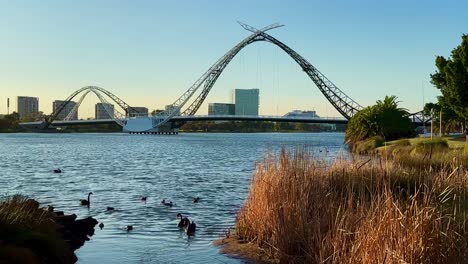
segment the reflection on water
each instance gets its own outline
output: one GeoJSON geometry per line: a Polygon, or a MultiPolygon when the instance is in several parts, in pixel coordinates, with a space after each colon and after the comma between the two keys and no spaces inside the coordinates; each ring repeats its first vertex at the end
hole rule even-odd
{"type": "Polygon", "coordinates": [[[53,204],[57,210],[78,214],[79,219],[90,215],[106,225],[102,231],[97,228],[95,236],[76,252],[80,263],[239,263],[242,261],[220,255],[217,248],[212,245],[212,241],[222,236],[225,230],[233,226],[236,214],[247,194],[251,176],[256,162],[260,161],[267,151],[276,151],[282,147],[307,146],[321,155],[334,156],[343,148],[343,133],[298,134],[259,133],[255,134],[182,134],[171,136],[112,134],[0,134],[0,147],[1,169],[0,184],[3,188],[0,195],[25,194],[37,199],[45,205],[53,204]],[[198,225],[196,235],[189,238],[177,228],[177,212],[186,215],[198,225]],[[79,199],[85,199],[89,191],[93,192],[90,209],[79,206],[79,199]],[[159,204],[162,198],[177,203],[172,208],[159,204]],[[128,225],[134,225],[134,230],[128,233],[123,229],[128,225]],[[52,173],[53,168],[62,168],[63,174],[52,173]],[[200,203],[192,203],[195,196],[201,197],[200,203]],[[106,212],[107,206],[115,207],[116,211],[106,212]],[[144,196],[149,197],[146,203],[140,200],[144,196]]]}

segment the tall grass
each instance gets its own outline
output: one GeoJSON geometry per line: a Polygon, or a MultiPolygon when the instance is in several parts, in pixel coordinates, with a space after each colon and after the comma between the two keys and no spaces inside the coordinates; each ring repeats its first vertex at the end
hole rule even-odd
{"type": "Polygon", "coordinates": [[[466,222],[468,209],[468,172],[466,168],[448,165],[438,170],[402,167],[394,161],[388,161],[377,158],[365,160],[339,160],[330,165],[316,159],[303,149],[290,152],[283,150],[278,156],[269,155],[257,167],[246,203],[239,213],[236,223],[236,231],[239,238],[253,242],[263,249],[272,258],[281,263],[465,263],[468,256],[468,226],[466,222]]]}

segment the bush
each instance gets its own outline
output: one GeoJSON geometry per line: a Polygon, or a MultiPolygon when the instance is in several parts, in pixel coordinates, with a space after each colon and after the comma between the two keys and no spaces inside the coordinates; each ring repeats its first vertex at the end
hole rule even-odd
{"type": "Polygon", "coordinates": [[[375,105],[367,107],[355,114],[349,121],[345,136],[345,142],[353,146],[357,142],[376,136],[380,136],[388,141],[403,138],[414,137],[416,133],[415,128],[411,121],[408,117],[408,113],[406,109],[398,108],[398,103],[395,96],[386,96],[384,101],[377,101],[375,105]]]}
{"type": "Polygon", "coordinates": [[[352,150],[354,153],[363,154],[369,154],[373,153],[376,148],[383,146],[385,142],[383,138],[379,136],[374,136],[374,137],[361,141],[357,142],[353,145],[352,150]]]}
{"type": "Polygon", "coordinates": [[[414,154],[418,154],[431,155],[436,152],[439,153],[448,152],[449,150],[449,146],[447,140],[443,139],[434,139],[432,140],[428,139],[416,143],[414,149],[412,153],[414,154]]]}
{"type": "Polygon", "coordinates": [[[399,146],[410,146],[411,144],[409,140],[407,139],[402,139],[397,141],[392,145],[399,146]]]}

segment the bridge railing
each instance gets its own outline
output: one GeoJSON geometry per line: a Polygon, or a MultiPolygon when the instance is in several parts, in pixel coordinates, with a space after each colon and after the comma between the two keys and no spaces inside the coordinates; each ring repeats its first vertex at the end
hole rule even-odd
{"type": "MultiPolygon", "coordinates": [[[[258,119],[287,119],[308,120],[314,119],[319,120],[347,120],[346,118],[342,117],[319,117],[297,116],[285,116],[265,115],[195,115],[192,117],[197,118],[197,117],[204,118],[224,118],[222,117],[229,118],[242,118],[249,119],[247,118],[258,119]]],[[[175,116],[176,119],[179,116],[175,116]]]]}

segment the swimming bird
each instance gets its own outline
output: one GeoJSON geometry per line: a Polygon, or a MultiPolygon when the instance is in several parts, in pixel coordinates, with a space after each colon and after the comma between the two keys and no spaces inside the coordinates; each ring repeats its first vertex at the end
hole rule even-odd
{"type": "Polygon", "coordinates": [[[127,232],[133,230],[133,226],[131,225],[127,225],[126,230],[127,232]]]}
{"type": "Polygon", "coordinates": [[[182,214],[178,213],[177,215],[177,219],[181,219],[180,220],[178,224],[178,227],[181,228],[186,228],[189,224],[190,222],[188,218],[187,217],[183,217],[182,214]]]}
{"type": "Polygon", "coordinates": [[[145,196],[141,198],[141,201],[145,201],[146,202],[147,201],[147,197],[145,196]]]}
{"type": "Polygon", "coordinates": [[[173,205],[172,201],[165,202],[167,201],[164,199],[161,201],[161,205],[162,204],[166,206],[172,207],[173,205]]]}
{"type": "Polygon", "coordinates": [[[193,201],[194,203],[198,203],[200,199],[199,197],[195,197],[194,199],[193,197],[193,201]]]}
{"type": "Polygon", "coordinates": [[[113,211],[116,209],[113,207],[108,207],[107,206],[106,211],[113,211]]]}
{"type": "Polygon", "coordinates": [[[86,206],[85,205],[89,207],[90,205],[90,195],[94,194],[91,192],[90,193],[89,191],[87,200],[81,199],[80,198],[80,203],[82,206],[86,206]]]}
{"type": "Polygon", "coordinates": [[[187,235],[192,235],[194,234],[196,230],[196,226],[195,222],[192,221],[192,223],[188,223],[190,224],[186,227],[185,231],[186,230],[187,235]]]}
{"type": "Polygon", "coordinates": [[[104,226],[105,225],[101,222],[99,225],[100,229],[102,230],[104,226]]]}
{"type": "Polygon", "coordinates": [[[61,173],[62,172],[60,168],[56,168],[58,169],[54,169],[53,172],[56,173],[61,173]]]}

